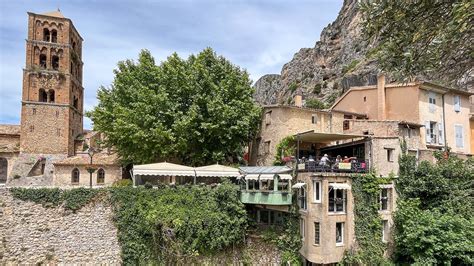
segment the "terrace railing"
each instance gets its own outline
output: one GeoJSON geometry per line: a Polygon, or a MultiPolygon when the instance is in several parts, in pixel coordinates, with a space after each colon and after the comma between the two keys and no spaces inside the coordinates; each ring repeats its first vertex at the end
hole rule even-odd
{"type": "Polygon", "coordinates": [[[364,173],[368,172],[369,168],[369,164],[367,160],[363,159],[353,158],[349,160],[339,162],[333,157],[329,157],[329,160],[321,160],[322,157],[318,157],[313,160],[300,160],[298,167],[298,172],[325,172],[348,173],[364,173]]]}

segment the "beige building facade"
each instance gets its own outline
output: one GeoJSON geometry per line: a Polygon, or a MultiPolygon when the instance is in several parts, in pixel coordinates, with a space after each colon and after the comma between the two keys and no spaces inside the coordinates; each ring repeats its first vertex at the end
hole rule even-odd
{"type": "Polygon", "coordinates": [[[421,125],[420,136],[422,142],[419,149],[440,150],[447,147],[453,152],[463,155],[471,155],[471,136],[469,116],[470,112],[470,106],[469,97],[473,94],[466,91],[451,89],[427,82],[422,82],[403,84],[385,84],[385,76],[379,75],[377,85],[351,88],[335,102],[330,109],[334,111],[364,113],[369,120],[386,121],[384,120],[405,122],[414,125],[421,125]]]}

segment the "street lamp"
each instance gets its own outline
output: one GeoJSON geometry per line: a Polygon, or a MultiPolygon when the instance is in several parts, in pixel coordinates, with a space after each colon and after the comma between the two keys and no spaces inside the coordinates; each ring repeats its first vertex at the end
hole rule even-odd
{"type": "Polygon", "coordinates": [[[92,188],[92,174],[95,172],[95,168],[92,167],[93,163],[93,157],[96,152],[94,148],[93,147],[89,147],[87,154],[89,155],[90,159],[90,165],[87,169],[87,170],[90,174],[90,188],[92,188]]]}

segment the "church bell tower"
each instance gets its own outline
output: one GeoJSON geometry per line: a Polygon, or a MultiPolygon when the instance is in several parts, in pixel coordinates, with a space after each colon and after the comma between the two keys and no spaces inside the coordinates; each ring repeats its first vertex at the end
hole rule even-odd
{"type": "Polygon", "coordinates": [[[59,10],[42,14],[28,13],[28,34],[26,42],[26,65],[23,71],[23,80],[21,122],[20,153],[33,154],[55,154],[74,155],[75,143],[76,139],[82,135],[83,125],[83,100],[84,90],[82,86],[82,39],[71,20],[63,16],[59,10]]]}

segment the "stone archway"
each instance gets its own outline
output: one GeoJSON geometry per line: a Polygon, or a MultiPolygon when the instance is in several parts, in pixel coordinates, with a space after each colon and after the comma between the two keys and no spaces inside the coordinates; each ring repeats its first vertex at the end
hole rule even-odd
{"type": "Polygon", "coordinates": [[[8,168],[8,162],[6,158],[4,158],[0,157],[0,184],[5,184],[7,182],[8,168]]]}

